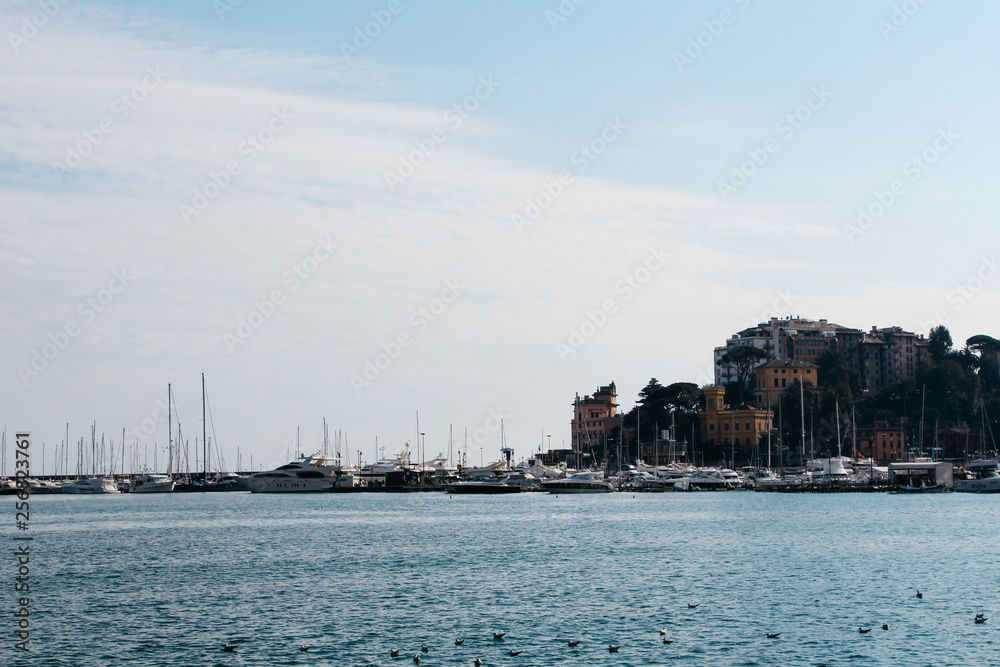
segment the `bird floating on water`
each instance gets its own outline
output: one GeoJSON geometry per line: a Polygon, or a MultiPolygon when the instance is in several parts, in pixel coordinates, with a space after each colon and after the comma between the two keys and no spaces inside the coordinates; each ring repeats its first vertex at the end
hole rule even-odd
{"type": "Polygon", "coordinates": [[[767,638],[772,639],[778,639],[781,633],[780,632],[778,633],[766,633],[767,638]]]}
{"type": "Polygon", "coordinates": [[[579,645],[580,643],[580,641],[568,641],[568,646],[571,647],[575,647],[579,645]]]}
{"type": "Polygon", "coordinates": [[[223,648],[224,652],[234,652],[236,649],[238,645],[236,644],[232,644],[224,643],[223,648]]]}
{"type": "Polygon", "coordinates": [[[483,664],[481,659],[480,658],[476,658],[475,662],[474,660],[474,665],[477,667],[481,667],[482,663],[483,664]]]}
{"type": "Polygon", "coordinates": [[[419,665],[420,661],[420,657],[419,654],[415,654],[413,657],[413,662],[418,665],[419,665]]]}
{"type": "Polygon", "coordinates": [[[305,652],[309,651],[310,647],[304,644],[300,646],[300,650],[301,652],[305,652]]]}
{"type": "Polygon", "coordinates": [[[674,641],[665,637],[662,639],[663,644],[672,644],[673,642],[674,641]]]}
{"type": "Polygon", "coordinates": [[[974,621],[976,624],[980,624],[986,622],[987,618],[985,617],[983,613],[977,613],[976,617],[975,617],[974,621]]]}
{"type": "Polygon", "coordinates": [[[422,645],[421,650],[422,652],[427,653],[430,651],[429,646],[425,645],[422,645]]]}
{"type": "Polygon", "coordinates": [[[505,636],[506,633],[502,632],[494,632],[494,640],[503,640],[505,636]]]}
{"type": "Polygon", "coordinates": [[[889,630],[889,627],[887,623],[883,623],[882,628],[884,630],[889,630]]]}
{"type": "Polygon", "coordinates": [[[620,648],[620,645],[609,645],[608,649],[610,653],[618,653],[620,648]]]}
{"type": "Polygon", "coordinates": [[[464,641],[463,639],[456,639],[455,641],[455,645],[458,646],[459,646],[463,645],[464,641]]]}
{"type": "Polygon", "coordinates": [[[517,656],[521,654],[522,650],[510,650],[509,653],[510,656],[517,656]]]}
{"type": "Polygon", "coordinates": [[[859,627],[857,631],[861,634],[869,633],[871,630],[871,628],[867,628],[859,627]]]}
{"type": "Polygon", "coordinates": [[[667,633],[666,629],[661,629],[658,633],[662,636],[667,634],[667,633]]]}
{"type": "Polygon", "coordinates": [[[916,593],[916,597],[921,600],[923,596],[920,590],[918,589],[916,593]]]}
{"type": "Polygon", "coordinates": [[[700,603],[688,603],[687,606],[690,609],[694,609],[698,607],[700,603]]]}
{"type": "Polygon", "coordinates": [[[390,652],[390,656],[394,658],[399,656],[400,651],[398,650],[400,649],[392,649],[390,652]]]}

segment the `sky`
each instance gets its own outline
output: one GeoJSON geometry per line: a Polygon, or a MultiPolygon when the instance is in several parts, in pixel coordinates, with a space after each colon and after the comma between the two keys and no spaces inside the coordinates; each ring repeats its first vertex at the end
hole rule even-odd
{"type": "Polygon", "coordinates": [[[958,344],[975,334],[997,335],[996,169],[1000,6],[990,2],[717,0],[695,3],[581,0],[470,3],[401,1],[269,3],[251,0],[116,2],[0,1],[0,421],[8,433],[7,473],[13,469],[12,434],[31,432],[35,471],[54,472],[57,458],[77,470],[78,442],[105,441],[103,468],[166,468],[168,383],[187,452],[201,439],[202,373],[211,414],[206,429],[227,468],[270,468],[323,446],[323,421],[346,463],[394,455],[420,440],[426,456],[466,453],[469,465],[496,460],[503,441],[521,458],[541,449],[569,446],[573,399],[614,381],[624,410],[648,381],[711,383],[713,349],[746,325],[790,314],[860,328],[898,326],[922,334],[943,323],[958,344]]]}

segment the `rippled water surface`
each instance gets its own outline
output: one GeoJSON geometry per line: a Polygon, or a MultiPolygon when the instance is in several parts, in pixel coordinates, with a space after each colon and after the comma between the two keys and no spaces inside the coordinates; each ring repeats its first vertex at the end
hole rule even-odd
{"type": "MultiPolygon", "coordinates": [[[[32,498],[32,651],[28,657],[14,656],[11,615],[5,613],[3,664],[96,665],[412,665],[417,652],[423,665],[472,665],[477,656],[487,665],[997,665],[1000,617],[974,625],[974,614],[1000,615],[998,497],[963,495],[797,495],[728,493],[574,496],[539,494],[449,498],[446,494],[328,494],[306,495],[194,494],[32,498]],[[240,645],[234,654],[221,651],[225,641],[240,645]],[[493,641],[493,631],[507,632],[504,642],[493,641]],[[661,643],[661,628],[674,643],[661,643]]],[[[14,609],[12,583],[3,592],[4,608],[14,609]]],[[[13,525],[13,499],[1,506],[13,525]]],[[[10,555],[3,565],[13,576],[10,555]]]]}

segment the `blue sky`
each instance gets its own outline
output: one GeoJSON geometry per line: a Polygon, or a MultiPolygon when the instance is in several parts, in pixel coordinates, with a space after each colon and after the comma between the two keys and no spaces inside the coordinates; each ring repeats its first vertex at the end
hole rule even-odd
{"type": "Polygon", "coordinates": [[[302,449],[316,449],[324,417],[366,461],[414,441],[418,410],[428,452],[445,450],[451,424],[458,442],[469,428],[469,459],[494,458],[501,438],[490,413],[503,415],[507,440],[519,454],[568,441],[572,398],[615,379],[625,408],[652,375],[663,381],[707,381],[714,345],[772,310],[859,327],[896,325],[924,333],[937,322],[949,326],[956,341],[993,331],[997,304],[993,185],[996,154],[997,7],[987,2],[720,2],[288,3],[241,3],[204,2],[0,3],[0,257],[3,267],[0,419],[10,430],[27,428],[53,452],[69,421],[71,442],[96,432],[140,448],[143,463],[167,438],[156,408],[172,382],[186,439],[200,432],[200,373],[206,372],[217,438],[232,469],[238,448],[245,466],[281,463],[301,427],[302,449]]]}

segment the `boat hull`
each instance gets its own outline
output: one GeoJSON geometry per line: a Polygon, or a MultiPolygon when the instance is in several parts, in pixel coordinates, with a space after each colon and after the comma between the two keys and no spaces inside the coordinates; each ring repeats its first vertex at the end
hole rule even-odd
{"type": "Polygon", "coordinates": [[[445,491],[452,494],[460,494],[491,495],[521,493],[521,488],[517,486],[510,486],[502,483],[492,482],[483,483],[475,482],[459,482],[457,483],[444,485],[445,491]]]}
{"type": "Polygon", "coordinates": [[[553,493],[585,494],[586,493],[609,493],[613,490],[610,484],[604,483],[599,485],[595,484],[579,485],[573,484],[562,485],[564,484],[553,483],[555,484],[543,484],[544,490],[553,493]]]}
{"type": "Polygon", "coordinates": [[[1000,478],[988,478],[990,479],[958,480],[954,480],[954,492],[980,493],[1000,493],[1000,478]]]}

